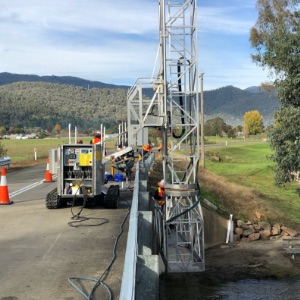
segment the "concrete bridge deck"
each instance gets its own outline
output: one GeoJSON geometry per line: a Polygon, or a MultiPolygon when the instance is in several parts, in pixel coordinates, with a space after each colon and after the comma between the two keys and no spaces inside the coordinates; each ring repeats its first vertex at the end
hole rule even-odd
{"type": "MultiPolygon", "coordinates": [[[[72,216],[80,211],[80,207],[56,209],[50,210],[45,207],[45,190],[50,190],[55,187],[55,183],[46,183],[33,190],[26,191],[11,199],[15,202],[11,205],[0,205],[0,278],[1,282],[0,299],[29,300],[42,299],[46,300],[85,299],[68,281],[68,277],[82,277],[99,279],[110,263],[114,255],[115,240],[120,233],[122,224],[128,213],[128,207],[132,197],[132,191],[126,187],[122,190],[119,208],[115,210],[108,210],[100,206],[83,209],[80,216],[86,218],[73,223],[72,216]]],[[[124,225],[123,231],[117,244],[115,261],[107,275],[102,278],[111,290],[114,300],[119,298],[122,277],[128,227],[128,219],[124,225]]],[[[81,280],[74,280],[83,292],[88,294],[96,282],[81,280]]],[[[17,179],[17,175],[9,174],[9,193],[14,192],[15,187],[21,188],[17,179]]],[[[95,299],[108,299],[107,291],[103,286],[99,286],[95,293],[95,299]]]]}

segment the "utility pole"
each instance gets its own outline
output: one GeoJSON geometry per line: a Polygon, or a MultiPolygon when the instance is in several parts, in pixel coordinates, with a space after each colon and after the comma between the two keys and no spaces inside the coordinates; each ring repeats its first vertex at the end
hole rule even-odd
{"type": "Polygon", "coordinates": [[[201,159],[200,163],[201,167],[205,168],[205,159],[204,142],[204,102],[203,85],[203,77],[204,73],[201,73],[200,77],[201,81],[200,87],[201,91],[200,108],[201,127],[201,159]]]}

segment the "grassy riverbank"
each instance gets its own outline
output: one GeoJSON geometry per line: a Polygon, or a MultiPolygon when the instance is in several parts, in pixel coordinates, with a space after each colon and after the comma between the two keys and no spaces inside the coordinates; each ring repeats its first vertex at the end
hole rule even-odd
{"type": "Polygon", "coordinates": [[[228,213],[234,213],[237,217],[253,219],[260,215],[265,218],[273,222],[277,221],[294,227],[300,232],[300,199],[296,189],[300,187],[298,183],[289,183],[282,187],[275,187],[273,173],[274,162],[270,158],[272,152],[267,142],[257,142],[255,143],[249,143],[217,147],[207,147],[206,150],[205,170],[200,170],[200,183],[203,187],[202,192],[203,197],[207,198],[228,213]]]}
{"type": "MultiPolygon", "coordinates": [[[[273,167],[274,163],[270,158],[272,151],[268,143],[263,138],[253,139],[250,141],[229,141],[228,143],[223,139],[216,139],[213,145],[205,147],[205,169],[199,168],[199,180],[201,192],[201,198],[205,198],[218,207],[218,211],[227,218],[232,214],[234,219],[251,220],[266,220],[273,224],[278,222],[285,226],[289,226],[296,230],[300,233],[300,198],[296,190],[300,187],[299,183],[289,183],[282,187],[275,187],[273,167]]],[[[157,182],[162,179],[161,155],[157,154],[156,159],[157,163],[155,169],[151,174],[149,181],[149,186],[153,191],[157,186],[157,182]]]]}

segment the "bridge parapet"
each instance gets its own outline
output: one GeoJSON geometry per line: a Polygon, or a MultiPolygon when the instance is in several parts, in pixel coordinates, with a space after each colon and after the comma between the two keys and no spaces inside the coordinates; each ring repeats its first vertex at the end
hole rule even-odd
{"type": "Polygon", "coordinates": [[[148,173],[154,161],[154,154],[150,154],[144,161],[140,161],[137,165],[134,186],[134,190],[131,209],[128,235],[124,266],[120,296],[120,300],[139,299],[147,299],[151,300],[158,299],[159,293],[159,276],[164,270],[164,266],[159,255],[154,255],[152,250],[153,218],[152,211],[149,210],[149,193],[147,184],[148,180],[148,173]]]}

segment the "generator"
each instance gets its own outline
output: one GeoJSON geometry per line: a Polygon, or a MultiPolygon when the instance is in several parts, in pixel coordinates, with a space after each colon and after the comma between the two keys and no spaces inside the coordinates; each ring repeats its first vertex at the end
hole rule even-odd
{"type": "Polygon", "coordinates": [[[85,204],[91,202],[101,202],[107,208],[118,208],[119,185],[110,185],[109,187],[105,186],[105,181],[104,177],[105,171],[105,165],[102,161],[102,144],[67,144],[65,145],[59,145],[57,149],[52,149],[50,152],[50,159],[51,169],[57,176],[57,187],[46,195],[46,207],[49,209],[53,209],[80,202],[85,204]]]}

